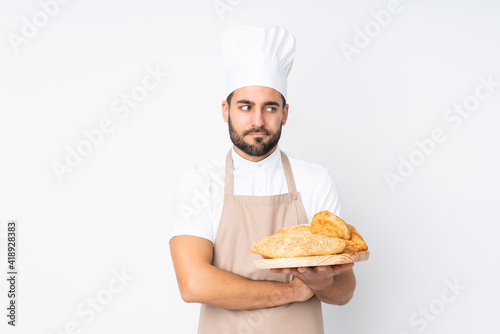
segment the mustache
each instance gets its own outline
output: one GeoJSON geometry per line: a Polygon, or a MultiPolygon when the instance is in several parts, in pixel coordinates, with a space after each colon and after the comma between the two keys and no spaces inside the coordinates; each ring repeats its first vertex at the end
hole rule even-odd
{"type": "Polygon", "coordinates": [[[267,135],[271,135],[271,132],[267,129],[263,127],[259,127],[261,128],[253,128],[244,132],[243,134],[244,136],[249,134],[252,133],[263,133],[267,135]]]}

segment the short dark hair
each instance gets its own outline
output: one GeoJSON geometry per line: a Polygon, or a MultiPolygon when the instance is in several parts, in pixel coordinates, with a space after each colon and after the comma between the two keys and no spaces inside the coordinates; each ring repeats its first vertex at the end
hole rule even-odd
{"type": "MultiPolygon", "coordinates": [[[[227,102],[229,107],[230,107],[231,102],[233,95],[234,91],[230,93],[226,99],[227,102]]],[[[286,104],[286,101],[283,95],[281,94],[280,94],[282,98],[283,104],[283,109],[286,104]]]]}

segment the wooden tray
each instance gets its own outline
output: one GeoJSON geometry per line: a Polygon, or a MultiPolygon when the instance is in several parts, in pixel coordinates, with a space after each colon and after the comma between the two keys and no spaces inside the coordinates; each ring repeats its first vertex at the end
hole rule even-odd
{"type": "Polygon", "coordinates": [[[287,258],[265,259],[255,260],[255,262],[257,269],[284,268],[306,267],[317,266],[331,265],[355,262],[367,261],[369,257],[369,251],[362,251],[362,252],[339,254],[335,255],[317,256],[287,258]]]}

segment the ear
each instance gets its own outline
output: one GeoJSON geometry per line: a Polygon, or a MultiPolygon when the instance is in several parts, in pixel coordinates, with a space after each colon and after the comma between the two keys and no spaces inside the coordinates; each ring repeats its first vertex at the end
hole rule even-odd
{"type": "Polygon", "coordinates": [[[287,120],[288,116],[289,105],[287,104],[286,104],[283,110],[282,125],[285,125],[287,120]]]}
{"type": "Polygon", "coordinates": [[[227,101],[223,100],[221,105],[222,109],[222,115],[225,122],[228,123],[229,111],[229,106],[227,102],[227,101]]]}

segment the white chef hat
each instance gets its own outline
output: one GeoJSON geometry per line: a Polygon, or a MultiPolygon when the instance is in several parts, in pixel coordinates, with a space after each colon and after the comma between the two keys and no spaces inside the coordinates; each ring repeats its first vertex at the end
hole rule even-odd
{"type": "Polygon", "coordinates": [[[221,46],[227,73],[226,90],[226,96],[239,88],[249,86],[263,86],[270,87],[280,92],[286,99],[287,95],[287,77],[292,67],[295,51],[295,38],[292,33],[281,27],[277,26],[260,27],[238,26],[226,30],[222,38],[221,46]]]}

